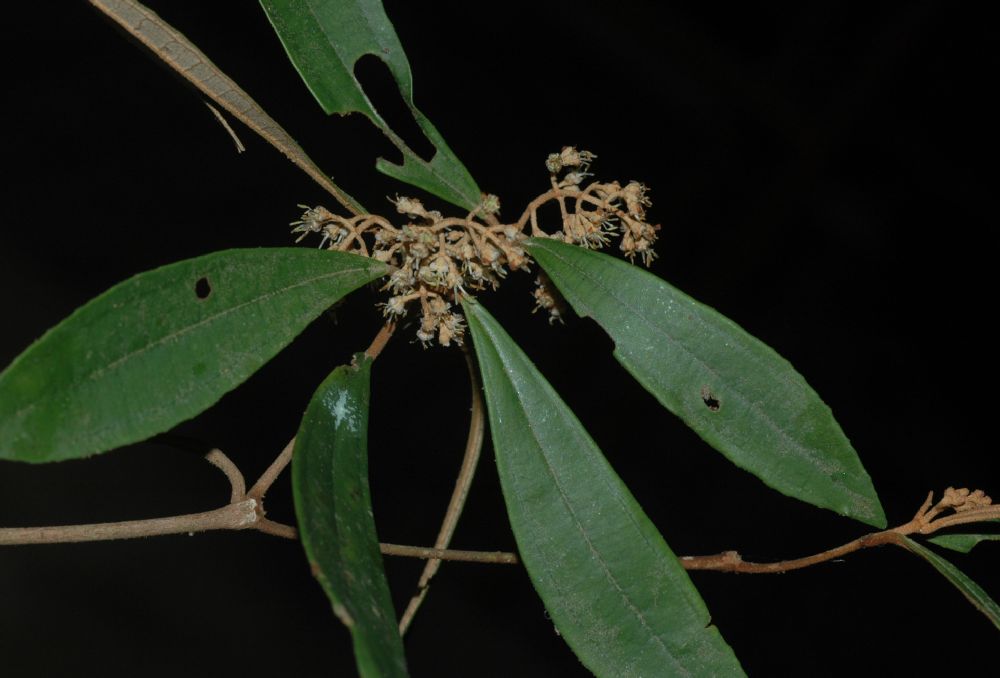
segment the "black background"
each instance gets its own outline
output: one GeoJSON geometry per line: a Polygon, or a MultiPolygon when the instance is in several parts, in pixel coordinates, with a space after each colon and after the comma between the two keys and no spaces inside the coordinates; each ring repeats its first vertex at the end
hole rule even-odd
{"type": "MultiPolygon", "coordinates": [[[[663,224],[654,272],[729,316],[791,360],[829,404],[862,457],[893,525],[908,520],[929,490],[956,484],[1000,492],[995,463],[994,271],[996,108],[991,98],[997,65],[985,18],[956,3],[865,4],[863,10],[828,1],[783,10],[718,3],[393,2],[385,3],[414,69],[416,99],[484,189],[500,194],[509,220],[548,185],[543,158],[566,143],[593,150],[600,178],[639,179],[653,187],[653,219],[663,224]]],[[[252,133],[233,123],[249,151],[241,155],[193,92],[82,3],[33,3],[5,23],[3,120],[6,176],[0,230],[0,363],[4,364],[84,301],[136,272],[226,247],[287,246],[296,203],[329,203],[320,188],[252,133]]],[[[338,625],[295,543],[253,533],[218,533],[120,543],[5,548],[0,553],[0,672],[5,676],[352,675],[349,634],[338,625]]],[[[572,318],[555,328],[531,313],[530,277],[521,275],[484,300],[573,408],[679,555],[739,549],[747,559],[779,559],[812,553],[859,536],[866,527],[776,494],[717,455],[631,381],[610,355],[610,341],[590,322],[572,318]]],[[[995,654],[997,631],[922,561],[885,547],[805,571],[777,576],[692,575],[722,632],[753,676],[930,674],[987,667],[995,654]]],[[[419,348],[409,327],[396,336],[374,369],[371,457],[375,511],[383,541],[431,544],[462,454],[469,395],[460,351],[419,348]]],[[[152,6],[196,43],[298,139],[318,163],[369,208],[389,213],[385,195],[411,191],[374,171],[374,157],[395,152],[366,120],[326,118],[296,76],[256,3],[159,2],[152,6]]],[[[416,676],[587,675],[553,629],[521,569],[446,563],[405,643],[416,676]]],[[[148,442],[91,459],[48,466],[0,465],[0,525],[16,526],[153,517],[213,508],[229,496],[223,477],[191,453],[148,442]]],[[[246,385],[176,431],[227,451],[252,481],[291,436],[312,390],[331,369],[367,345],[380,323],[366,290],[317,322],[246,385]]],[[[456,548],[513,549],[489,443],[455,542],[456,548]]],[[[969,556],[948,556],[995,596],[1000,595],[997,549],[987,544],[969,556]]],[[[389,558],[387,568],[397,606],[406,604],[421,563],[389,558]]],[[[293,521],[287,476],[268,497],[272,517],[293,521]]]]}

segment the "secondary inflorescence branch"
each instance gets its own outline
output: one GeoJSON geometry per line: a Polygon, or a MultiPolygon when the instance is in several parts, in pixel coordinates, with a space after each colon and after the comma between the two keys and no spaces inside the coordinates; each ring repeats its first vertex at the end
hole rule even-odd
{"type": "MultiPolygon", "coordinates": [[[[590,248],[605,247],[614,236],[620,236],[620,248],[628,258],[649,265],[655,256],[653,248],[660,226],[647,223],[648,188],[635,180],[627,183],[588,181],[594,154],[567,146],[547,158],[550,188],[530,202],[518,220],[507,224],[499,221],[500,201],[495,195],[485,194],[477,207],[463,217],[446,217],[436,210],[428,210],[418,199],[398,196],[390,200],[397,211],[407,222],[399,227],[380,215],[339,216],[321,206],[305,208],[301,218],[292,225],[300,240],[310,234],[320,235],[320,247],[359,254],[395,267],[383,289],[391,295],[381,306],[386,317],[394,321],[406,315],[411,306],[419,306],[420,319],[416,337],[426,346],[436,341],[442,345],[461,344],[465,329],[463,317],[453,308],[465,297],[482,290],[497,288],[510,271],[529,271],[532,261],[523,244],[527,237],[547,237],[590,248]],[[556,230],[545,231],[540,224],[539,209],[553,201],[560,208],[561,222],[556,230]]],[[[539,276],[535,293],[536,307],[550,312],[550,319],[560,318],[561,309],[555,292],[543,276],[539,276]]]]}

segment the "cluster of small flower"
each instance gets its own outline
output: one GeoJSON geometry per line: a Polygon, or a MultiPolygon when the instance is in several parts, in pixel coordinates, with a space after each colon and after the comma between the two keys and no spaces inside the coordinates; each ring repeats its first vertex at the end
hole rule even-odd
{"type": "Polygon", "coordinates": [[[500,224],[496,218],[500,206],[498,197],[486,194],[477,209],[464,218],[445,218],[437,211],[426,209],[418,199],[406,197],[391,199],[398,212],[407,218],[408,223],[398,228],[382,217],[369,215],[348,218],[336,215],[321,207],[307,208],[300,220],[293,223],[293,232],[303,234],[316,233],[322,236],[321,246],[361,254],[392,265],[393,271],[384,287],[392,296],[382,306],[385,315],[395,319],[404,316],[411,302],[420,302],[421,320],[416,337],[426,345],[435,340],[445,346],[463,341],[464,320],[451,307],[471,291],[497,287],[509,269],[528,269],[529,259],[521,244],[525,236],[513,226],[500,224]]]}
{"type": "Polygon", "coordinates": [[[465,324],[461,316],[452,311],[452,306],[471,290],[495,289],[509,269],[527,269],[529,261],[521,243],[525,236],[514,228],[501,226],[494,217],[499,210],[499,200],[494,195],[485,195],[478,209],[464,219],[445,219],[438,212],[426,210],[418,199],[398,197],[393,201],[398,211],[411,221],[400,229],[383,228],[375,232],[374,257],[396,267],[385,286],[393,295],[384,306],[386,316],[401,317],[411,301],[419,301],[422,315],[417,338],[426,345],[435,338],[446,347],[453,341],[461,344],[465,324]],[[480,213],[487,223],[473,219],[480,213]]]}
{"type": "Polygon", "coordinates": [[[938,504],[943,508],[950,508],[957,512],[963,512],[983,508],[992,505],[992,499],[981,490],[977,490],[971,491],[966,488],[962,488],[956,489],[949,486],[945,491],[942,499],[938,504]]]}
{"type": "MultiPolygon", "coordinates": [[[[399,214],[406,216],[407,223],[399,228],[380,215],[339,216],[322,207],[306,208],[300,220],[293,223],[293,233],[300,233],[298,240],[313,232],[322,236],[320,247],[352,252],[390,264],[394,269],[384,287],[392,296],[382,306],[385,315],[395,320],[405,315],[411,302],[418,302],[422,313],[417,338],[427,346],[435,340],[443,346],[462,342],[465,327],[463,318],[452,307],[472,291],[496,288],[509,270],[528,270],[531,261],[523,246],[525,228],[530,220],[532,236],[555,238],[592,249],[606,245],[610,234],[622,232],[621,250],[632,260],[637,254],[647,266],[654,256],[652,245],[659,227],[645,223],[645,208],[650,205],[645,186],[635,181],[627,184],[594,182],[582,188],[595,155],[568,146],[546,160],[552,188],[532,202],[518,221],[507,225],[499,222],[500,199],[485,193],[479,205],[464,218],[444,217],[439,211],[426,209],[418,199],[398,196],[391,200],[399,214]],[[537,208],[550,201],[558,202],[562,215],[562,229],[549,235],[538,226],[537,208]]],[[[550,312],[550,321],[561,318],[561,304],[551,284],[541,275],[535,293],[537,307],[550,312]]]]}
{"type": "Polygon", "coordinates": [[[546,162],[553,188],[560,192],[559,200],[563,218],[562,239],[566,242],[589,248],[599,248],[607,245],[611,235],[621,232],[620,249],[632,262],[637,254],[646,266],[650,265],[655,255],[653,248],[660,226],[646,223],[646,208],[651,205],[647,187],[639,182],[631,181],[623,187],[616,181],[608,183],[594,182],[581,189],[581,184],[592,174],[586,170],[597,156],[587,151],[579,151],[573,147],[564,147],[560,153],[549,155],[546,162]],[[572,210],[565,204],[568,197],[573,200],[572,210]]]}

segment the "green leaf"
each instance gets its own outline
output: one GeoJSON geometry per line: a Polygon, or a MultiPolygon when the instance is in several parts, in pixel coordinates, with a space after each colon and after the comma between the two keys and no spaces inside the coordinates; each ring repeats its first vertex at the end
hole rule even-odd
{"type": "Polygon", "coordinates": [[[367,437],[370,395],[370,373],[372,361],[363,354],[356,354],[353,365],[339,367],[332,372],[315,393],[302,420],[296,439],[292,464],[293,494],[300,536],[313,572],[332,602],[334,612],[352,633],[356,661],[361,677],[407,676],[403,646],[383,566],[372,509],[368,479],[367,437]]]}
{"type": "Polygon", "coordinates": [[[902,535],[901,539],[904,547],[923,558],[928,562],[963,594],[976,608],[986,615],[995,626],[1000,630],[1000,606],[977,584],[952,564],[926,547],[902,535]]]}
{"type": "Polygon", "coordinates": [[[259,369],[329,306],[354,289],[387,273],[385,265],[356,255],[299,248],[227,250],[179,262],[135,276],[88,302],[30,346],[0,376],[0,459],[43,462],[77,458],[143,440],[205,410],[259,369]]]}
{"type": "Polygon", "coordinates": [[[579,315],[592,317],[615,341],[614,357],[666,408],[674,413],[728,459],[782,493],[883,529],[887,522],[873,485],[850,443],[822,400],[786,360],[727,318],[691,298],[650,273],[611,256],[551,240],[530,238],[526,247],[579,315]]]}
{"type": "Polygon", "coordinates": [[[408,61],[394,29],[379,0],[261,0],[261,4],[295,67],[314,96],[327,114],[361,112],[381,129],[403,155],[403,165],[397,165],[380,158],[376,167],[383,173],[427,191],[463,208],[472,209],[480,202],[480,190],[466,169],[446,144],[442,136],[414,104],[412,75],[408,61]],[[429,162],[423,160],[390,128],[373,106],[355,76],[354,65],[365,54],[375,55],[387,65],[415,121],[437,151],[429,162]]]}
{"type": "Polygon", "coordinates": [[[683,567],[569,408],[497,322],[476,302],[467,300],[463,302],[481,369],[498,469],[509,516],[523,562],[556,627],[578,657],[597,676],[743,675],[738,661],[715,627],[708,625],[711,617],[683,567]]]}
{"type": "Polygon", "coordinates": [[[928,541],[942,547],[963,553],[969,553],[978,543],[986,541],[1000,541],[1000,534],[948,534],[928,538],[928,541]]]}

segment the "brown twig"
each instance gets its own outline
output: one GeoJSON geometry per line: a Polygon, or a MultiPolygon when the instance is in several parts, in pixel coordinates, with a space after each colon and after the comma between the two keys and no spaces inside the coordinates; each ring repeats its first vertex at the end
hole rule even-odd
{"type": "Polygon", "coordinates": [[[298,534],[297,529],[291,526],[276,522],[264,517],[259,516],[257,524],[255,525],[256,529],[263,533],[291,540],[298,540],[298,534]]]}
{"type": "Polygon", "coordinates": [[[371,360],[375,360],[380,354],[395,331],[396,325],[394,322],[387,322],[380,330],[374,338],[369,346],[364,352],[371,360]]]}
{"type": "Polygon", "coordinates": [[[285,446],[281,452],[263,473],[247,494],[251,497],[260,500],[287,465],[291,462],[295,441],[294,436],[285,446]]]}
{"type": "MultiPolygon", "coordinates": [[[[101,541],[220,530],[240,530],[251,529],[289,539],[297,539],[296,528],[266,519],[262,496],[291,458],[293,438],[247,494],[243,492],[245,485],[242,473],[224,453],[216,448],[206,455],[206,460],[224,472],[231,485],[231,503],[212,511],[162,518],[94,524],[16,528],[0,528],[0,546],[101,541]]],[[[969,491],[948,489],[943,499],[932,507],[932,493],[909,522],[891,529],[866,535],[838,547],[805,557],[769,563],[745,562],[737,551],[730,551],[708,556],[683,556],[678,559],[685,569],[754,574],[783,573],[829,561],[859,550],[889,544],[905,547],[904,536],[917,533],[926,535],[950,526],[1000,519],[1000,505],[992,505],[988,497],[976,504],[960,502],[969,491]],[[955,512],[939,516],[950,509],[955,512]]],[[[514,553],[452,550],[438,546],[432,548],[382,543],[379,550],[388,555],[429,559],[421,580],[421,589],[408,606],[407,627],[426,593],[428,582],[443,560],[516,565],[519,561],[514,553]]],[[[473,471],[468,471],[470,456],[467,452],[439,539],[439,544],[446,531],[453,532],[473,471]]],[[[481,445],[482,432],[476,433],[474,423],[470,430],[470,443],[478,436],[481,445]]],[[[478,380],[474,380],[474,392],[478,394],[478,380]]]]}
{"type": "MultiPolygon", "coordinates": [[[[294,442],[294,438],[286,446],[249,492],[244,492],[245,484],[243,475],[228,456],[216,448],[206,455],[206,460],[224,472],[231,485],[231,498],[229,504],[211,511],[161,518],[91,524],[18,528],[0,528],[0,546],[104,541],[221,530],[237,530],[252,529],[283,538],[297,539],[296,528],[266,519],[263,504],[264,494],[290,459],[294,442]]],[[[487,552],[444,549],[391,544],[380,544],[381,553],[394,556],[482,563],[515,564],[519,561],[515,554],[506,552],[487,552]]]]}
{"type": "Polygon", "coordinates": [[[422,558],[429,559],[429,562],[439,562],[443,560],[497,564],[518,564],[519,560],[515,554],[507,552],[491,552],[456,550],[420,547],[381,543],[380,548],[382,554],[389,555],[422,558]]]}
{"type": "Polygon", "coordinates": [[[941,501],[934,505],[932,491],[910,521],[892,529],[866,535],[838,547],[806,557],[770,563],[745,562],[737,551],[730,551],[708,556],[684,556],[679,559],[685,569],[758,574],[781,573],[803,568],[831,560],[862,549],[891,544],[905,546],[902,537],[917,533],[924,535],[930,534],[940,529],[956,525],[1000,519],[1000,505],[992,505],[990,499],[981,492],[970,493],[966,490],[947,488],[941,501]],[[954,513],[938,517],[941,513],[953,509],[954,513]],[[970,495],[979,499],[967,502],[970,495]]]}
{"type": "MultiPolygon", "coordinates": [[[[216,448],[206,455],[206,460],[224,473],[231,486],[230,504],[212,511],[158,519],[66,526],[23,528],[0,528],[0,545],[56,543],[110,540],[224,529],[254,529],[264,533],[289,539],[298,539],[296,528],[267,519],[263,497],[292,459],[295,441],[293,437],[247,493],[243,474],[227,455],[216,448]]],[[[426,584],[444,560],[491,563],[518,563],[517,558],[513,553],[448,550],[448,545],[465,501],[482,445],[484,430],[484,411],[477,374],[470,353],[465,353],[472,386],[472,420],[462,469],[439,536],[434,548],[380,544],[383,554],[432,559],[420,580],[422,595],[426,594],[426,584]]],[[[365,352],[372,359],[377,358],[394,332],[395,324],[389,323],[382,327],[365,352]]]]}
{"type": "Polygon", "coordinates": [[[246,493],[244,477],[238,468],[232,460],[218,449],[214,449],[205,455],[206,461],[218,468],[223,472],[229,481],[231,486],[231,497],[230,502],[235,503],[243,499],[246,493]]]}
{"type": "MultiPolygon", "coordinates": [[[[217,530],[244,530],[251,529],[287,539],[295,539],[299,536],[295,528],[266,518],[263,504],[264,494],[291,458],[295,440],[293,437],[248,493],[244,492],[245,484],[243,475],[230,458],[217,449],[205,455],[206,460],[225,474],[230,484],[230,503],[214,510],[169,517],[82,525],[63,525],[40,527],[12,527],[0,528],[0,547],[30,544],[58,544],[119,539],[131,539],[217,530]]],[[[395,544],[380,544],[381,551],[387,555],[478,563],[517,564],[517,555],[501,551],[464,551],[395,544]]]]}
{"type": "Polygon", "coordinates": [[[112,540],[226,529],[236,530],[249,529],[260,529],[259,523],[262,517],[262,498],[246,497],[244,476],[231,460],[216,448],[206,455],[207,461],[223,471],[231,487],[230,503],[212,511],[163,518],[82,525],[19,528],[0,528],[0,545],[59,543],[112,540]]]}
{"type": "Polygon", "coordinates": [[[975,523],[994,520],[1000,520],[1000,505],[946,516],[938,519],[933,522],[933,529],[929,531],[919,530],[920,534],[927,534],[937,530],[962,524],[975,523]]]}
{"type": "MultiPolygon", "coordinates": [[[[471,397],[470,425],[463,459],[453,492],[435,543],[435,549],[447,549],[450,543],[464,507],[480,456],[483,443],[485,427],[485,411],[477,369],[471,352],[464,344],[462,347],[470,379],[471,397]]],[[[426,563],[417,586],[417,592],[410,600],[400,620],[399,626],[400,634],[405,634],[429,590],[429,583],[439,569],[443,559],[433,558],[426,563]]]]}
{"type": "Polygon", "coordinates": [[[686,570],[709,570],[727,572],[755,574],[780,573],[800,569],[837,558],[860,549],[892,543],[898,543],[901,535],[893,530],[870,534],[833,549],[806,557],[770,563],[757,563],[744,561],[737,551],[729,551],[709,556],[685,556],[678,559],[686,570]]]}
{"type": "Polygon", "coordinates": [[[248,499],[207,512],[155,519],[81,525],[26,528],[0,528],[0,545],[41,544],[100,541],[197,532],[226,529],[236,530],[251,528],[257,520],[256,500],[248,499]]]}

